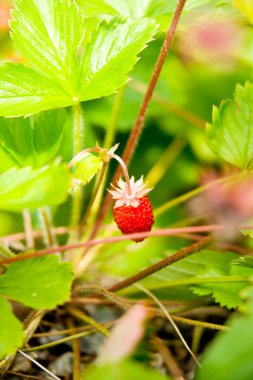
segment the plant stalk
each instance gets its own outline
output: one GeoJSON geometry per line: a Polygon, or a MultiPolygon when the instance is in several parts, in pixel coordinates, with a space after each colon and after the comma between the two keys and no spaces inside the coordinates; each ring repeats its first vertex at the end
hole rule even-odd
{"type": "MultiPolygon", "coordinates": [[[[128,165],[133,155],[141,133],[143,128],[144,122],[151,99],[158,80],[164,64],[168,52],[171,46],[181,15],[183,11],[186,0],[179,0],[171,22],[164,42],[157,60],[154,70],[141,106],[138,114],[133,128],[122,156],[122,158],[126,165],[128,165]]],[[[105,198],[102,208],[97,221],[91,233],[91,239],[94,239],[101,225],[104,218],[107,214],[112,200],[111,195],[108,193],[105,198]]],[[[121,173],[121,167],[119,166],[113,178],[112,183],[115,185],[121,173]]]]}
{"type": "MultiPolygon", "coordinates": [[[[81,103],[78,103],[73,106],[73,116],[74,130],[73,135],[74,133],[73,140],[73,158],[82,150],[83,141],[83,130],[84,124],[81,107],[81,103]]],[[[78,226],[80,219],[81,214],[82,198],[82,191],[79,187],[73,194],[71,221],[70,242],[72,243],[77,241],[78,235],[78,226]]]]}
{"type": "Polygon", "coordinates": [[[114,285],[111,288],[107,289],[111,292],[118,291],[127,287],[141,280],[174,263],[200,250],[211,243],[213,239],[210,235],[201,240],[187,247],[180,250],[176,253],[156,263],[142,271],[119,282],[114,285]]]}

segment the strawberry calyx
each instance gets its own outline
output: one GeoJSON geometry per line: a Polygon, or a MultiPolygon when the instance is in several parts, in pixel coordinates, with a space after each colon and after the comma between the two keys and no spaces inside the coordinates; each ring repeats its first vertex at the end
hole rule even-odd
{"type": "Polygon", "coordinates": [[[130,180],[127,182],[124,181],[120,178],[118,182],[118,187],[112,186],[115,190],[109,190],[109,191],[112,196],[116,201],[114,207],[115,208],[121,207],[124,206],[131,206],[135,208],[139,206],[140,202],[140,199],[153,189],[152,188],[150,189],[146,188],[146,184],[143,183],[143,175],[139,180],[135,181],[134,177],[132,176],[130,180]]]}

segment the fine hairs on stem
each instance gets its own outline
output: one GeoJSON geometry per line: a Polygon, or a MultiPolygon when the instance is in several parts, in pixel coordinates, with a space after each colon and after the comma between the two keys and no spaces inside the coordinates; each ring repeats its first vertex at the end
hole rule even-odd
{"type": "MultiPolygon", "coordinates": [[[[173,41],[180,18],[183,11],[186,0],[179,0],[171,22],[162,47],[158,57],[156,63],[154,70],[141,106],[134,125],[132,131],[130,135],[122,157],[123,161],[128,165],[133,155],[141,134],[148,108],[152,98],[153,93],[155,88],[161,72],[167,55],[173,41]]],[[[90,240],[94,239],[104,219],[107,214],[112,200],[110,194],[107,194],[106,196],[99,215],[97,221],[94,226],[91,232],[90,236],[90,240]]],[[[121,171],[121,167],[119,166],[113,178],[112,182],[115,186],[115,184],[120,175],[121,171]]]]}

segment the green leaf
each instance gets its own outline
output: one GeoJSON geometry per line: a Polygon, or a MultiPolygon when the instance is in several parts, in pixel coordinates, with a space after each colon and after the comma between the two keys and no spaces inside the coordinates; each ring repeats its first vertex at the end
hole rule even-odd
{"type": "Polygon", "coordinates": [[[196,294],[201,296],[206,295],[212,295],[217,303],[218,303],[229,308],[234,308],[241,304],[243,300],[240,294],[243,289],[248,286],[248,282],[242,282],[216,283],[211,281],[208,283],[195,285],[194,280],[209,278],[215,279],[217,277],[235,275],[250,276],[253,269],[240,267],[232,265],[232,261],[239,257],[235,254],[228,252],[221,253],[209,250],[203,250],[177,262],[153,275],[141,282],[143,286],[151,290],[159,291],[164,290],[165,294],[173,288],[183,292],[187,294],[190,290],[196,294]],[[188,280],[193,282],[191,286],[190,282],[187,286],[182,285],[184,280],[188,280]]]}
{"type": "Polygon", "coordinates": [[[42,257],[32,258],[10,264],[6,271],[0,278],[0,294],[7,296],[17,301],[35,309],[45,308],[49,309],[61,304],[69,299],[73,275],[70,263],[64,262],[60,262],[58,256],[44,256],[42,257]]]}
{"type": "Polygon", "coordinates": [[[232,263],[234,265],[242,266],[244,267],[253,268],[253,257],[249,256],[244,256],[233,260],[232,263]]]}
{"type": "Polygon", "coordinates": [[[220,157],[238,167],[242,169],[248,168],[251,164],[253,156],[253,145],[250,143],[253,138],[253,84],[248,82],[243,86],[237,85],[233,100],[228,100],[222,103],[219,108],[214,107],[213,112],[213,118],[212,125],[207,125],[207,135],[210,148],[220,157]]]}
{"type": "Polygon", "coordinates": [[[65,114],[64,110],[56,110],[39,113],[35,116],[27,118],[14,118],[10,119],[0,118],[0,143],[5,151],[7,151],[20,166],[29,166],[38,167],[42,166],[52,159],[55,155],[59,146],[63,130],[65,118],[65,114]]]}
{"type": "Polygon", "coordinates": [[[59,85],[55,83],[53,78],[50,79],[37,72],[32,69],[21,64],[6,63],[0,66],[0,116],[12,116],[10,117],[24,116],[45,110],[60,107],[65,107],[73,104],[74,103],[73,99],[64,92],[59,85]]]}
{"type": "Polygon", "coordinates": [[[101,158],[89,153],[88,153],[79,161],[75,162],[75,165],[74,180],[78,181],[81,185],[84,185],[88,183],[97,173],[101,168],[103,164],[103,162],[101,158]]]}
{"type": "MultiPolygon", "coordinates": [[[[165,0],[141,0],[143,1],[135,0],[79,0],[78,2],[80,5],[85,17],[93,17],[107,15],[126,17],[132,17],[137,18],[162,16],[166,15],[171,14],[175,11],[178,1],[179,0],[170,0],[169,2],[165,0]]],[[[202,7],[209,4],[213,4],[213,0],[187,0],[185,7],[185,11],[189,11],[198,7],[202,7]]]]}
{"type": "Polygon", "coordinates": [[[202,368],[198,370],[195,380],[205,380],[209,379],[216,380],[252,380],[253,366],[252,356],[253,348],[253,332],[252,328],[253,322],[253,315],[232,320],[229,324],[230,330],[219,334],[206,351],[203,358],[202,364],[202,368]]]}
{"type": "Polygon", "coordinates": [[[77,50],[85,30],[84,26],[75,1],[65,0],[15,0],[15,7],[12,16],[11,26],[12,34],[12,38],[16,46],[22,53],[32,67],[51,79],[55,78],[63,87],[66,92],[70,94],[78,87],[78,80],[77,75],[78,71],[77,50]]]}
{"type": "Polygon", "coordinates": [[[2,173],[9,170],[13,168],[19,168],[20,166],[16,160],[0,145],[0,173],[2,173]]]}
{"type": "Polygon", "coordinates": [[[1,309],[0,316],[0,360],[7,355],[12,354],[18,347],[22,346],[23,340],[23,329],[22,324],[14,315],[8,302],[0,296],[0,311],[1,309]]]}
{"type": "MultiPolygon", "coordinates": [[[[82,379],[84,380],[88,376],[89,380],[95,380],[99,379],[108,380],[119,380],[117,379],[124,380],[134,379],[157,380],[165,380],[164,376],[151,368],[146,367],[137,363],[133,361],[127,360],[129,361],[124,361],[120,363],[114,364],[109,364],[101,366],[92,366],[88,371],[83,373],[82,379]]],[[[167,377],[165,378],[169,380],[171,378],[167,377]]]]}
{"type": "Polygon", "coordinates": [[[82,47],[83,49],[80,72],[80,78],[81,88],[79,97],[81,101],[89,100],[112,94],[118,88],[124,85],[128,81],[127,74],[138,60],[137,55],[145,47],[146,43],[150,41],[157,28],[156,23],[152,20],[144,19],[142,20],[133,21],[129,20],[123,21],[114,20],[108,23],[102,22],[97,30],[91,35],[90,42],[82,47]]]}
{"type": "Polygon", "coordinates": [[[0,176],[0,209],[3,210],[19,212],[26,208],[32,209],[42,207],[47,205],[52,206],[60,204],[66,199],[69,186],[70,186],[70,176],[65,166],[61,165],[62,166],[46,166],[40,169],[32,170],[30,167],[17,170],[13,169],[5,173],[0,176]]]}
{"type": "MultiPolygon", "coordinates": [[[[217,303],[230,309],[235,308],[241,304],[242,304],[243,300],[241,296],[241,292],[249,285],[248,282],[242,282],[214,283],[210,282],[209,284],[194,285],[191,288],[195,294],[202,296],[208,295],[212,295],[217,303]]],[[[205,273],[202,277],[216,277],[234,275],[250,276],[252,273],[252,269],[246,268],[231,268],[229,266],[227,271],[216,269],[216,271],[210,269],[210,271],[205,273]]]]}
{"type": "Polygon", "coordinates": [[[78,102],[97,98],[111,94],[128,81],[127,75],[137,61],[137,54],[145,47],[157,30],[157,26],[153,20],[135,20],[121,21],[113,20],[109,24],[103,23],[99,25],[96,31],[92,33],[89,26],[84,36],[85,29],[82,17],[74,1],[66,0],[45,0],[42,5],[41,0],[33,0],[28,2],[24,0],[16,0],[11,24],[13,40],[18,48],[23,54],[31,68],[20,64],[7,63],[0,67],[0,116],[23,116],[54,108],[70,106],[78,102]]]}

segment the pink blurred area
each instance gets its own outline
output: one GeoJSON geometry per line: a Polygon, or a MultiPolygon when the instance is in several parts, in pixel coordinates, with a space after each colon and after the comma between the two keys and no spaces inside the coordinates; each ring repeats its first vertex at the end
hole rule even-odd
{"type": "Polygon", "coordinates": [[[0,32],[8,31],[9,29],[9,20],[11,16],[10,13],[11,9],[11,5],[8,1],[8,3],[4,2],[1,2],[0,5],[0,32]]]}
{"type": "Polygon", "coordinates": [[[236,59],[237,53],[240,49],[244,39],[243,28],[236,22],[232,19],[219,18],[215,19],[207,16],[188,20],[184,30],[180,33],[179,40],[179,52],[189,61],[204,62],[215,65],[232,64],[236,59]]]}

